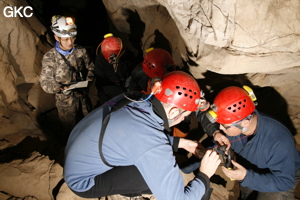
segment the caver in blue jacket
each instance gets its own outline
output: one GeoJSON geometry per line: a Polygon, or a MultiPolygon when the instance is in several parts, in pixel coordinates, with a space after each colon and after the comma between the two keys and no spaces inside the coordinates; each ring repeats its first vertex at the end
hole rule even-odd
{"type": "Polygon", "coordinates": [[[228,136],[231,142],[231,147],[239,156],[237,162],[247,169],[247,174],[243,181],[241,181],[241,185],[260,192],[275,192],[286,191],[294,187],[295,175],[296,170],[300,168],[300,157],[295,147],[294,138],[286,127],[279,122],[269,117],[262,114],[255,110],[258,117],[258,124],[253,136],[243,147],[243,139],[239,139],[245,135],[241,135],[233,137],[228,136]]]}
{"type": "MultiPolygon", "coordinates": [[[[168,124],[162,105],[154,96],[150,100],[142,102],[133,102],[111,113],[110,119],[106,129],[102,145],[102,151],[105,159],[110,165],[119,166],[128,166],[132,165],[136,166],[154,195],[159,200],[200,200],[209,188],[209,180],[207,176],[200,172],[196,176],[185,188],[183,179],[173,154],[172,146],[173,138],[164,133],[165,125],[168,124]]],[[[83,119],[73,130],[69,138],[65,151],[64,179],[69,187],[74,191],[79,192],[83,192],[87,191],[95,185],[94,177],[98,175],[106,172],[112,168],[103,163],[99,154],[99,138],[103,117],[103,112],[107,106],[111,106],[122,97],[122,95],[117,97],[95,110],[83,119]]]]}

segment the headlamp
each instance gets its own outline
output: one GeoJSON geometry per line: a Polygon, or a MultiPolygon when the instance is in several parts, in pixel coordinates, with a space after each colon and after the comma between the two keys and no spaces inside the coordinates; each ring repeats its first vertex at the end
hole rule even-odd
{"type": "Polygon", "coordinates": [[[66,25],[74,25],[74,21],[73,18],[69,17],[67,17],[66,20],[66,25]]]}
{"type": "Polygon", "coordinates": [[[215,123],[217,120],[217,115],[213,110],[209,110],[206,114],[206,116],[209,120],[211,123],[215,123]]]}
{"type": "Polygon", "coordinates": [[[243,87],[247,92],[252,101],[255,102],[257,99],[252,89],[248,86],[244,85],[243,87]]]}

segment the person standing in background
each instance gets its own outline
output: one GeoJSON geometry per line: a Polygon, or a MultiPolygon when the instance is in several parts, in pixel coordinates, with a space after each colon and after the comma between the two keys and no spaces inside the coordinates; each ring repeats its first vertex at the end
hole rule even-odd
{"type": "Polygon", "coordinates": [[[46,93],[55,94],[56,104],[60,121],[63,127],[63,138],[66,139],[74,126],[80,120],[91,111],[92,107],[88,94],[88,86],[91,81],[93,81],[94,75],[94,64],[88,55],[86,50],[84,47],[74,44],[77,33],[77,28],[73,18],[59,15],[52,16],[52,22],[51,29],[54,34],[54,37],[56,41],[55,47],[49,50],[44,56],[42,60],[42,68],[39,80],[42,88],[46,93]]]}
{"type": "Polygon", "coordinates": [[[174,61],[170,53],[164,49],[158,48],[150,48],[146,50],[145,51],[145,55],[143,59],[143,61],[136,65],[132,72],[131,77],[129,84],[128,90],[131,91],[141,91],[145,93],[150,93],[149,89],[150,85],[150,81],[154,78],[161,78],[168,72],[173,71],[177,69],[177,66],[174,65],[174,61]]]}
{"type": "Polygon", "coordinates": [[[127,87],[126,82],[130,76],[132,70],[136,63],[136,59],[131,52],[123,47],[123,42],[119,37],[115,37],[112,33],[109,33],[104,36],[104,40],[100,43],[98,47],[101,47],[101,51],[98,55],[98,49],[96,52],[97,56],[95,62],[96,87],[98,91],[98,101],[95,107],[97,107],[101,105],[110,99],[122,93],[127,91],[127,87]]]}

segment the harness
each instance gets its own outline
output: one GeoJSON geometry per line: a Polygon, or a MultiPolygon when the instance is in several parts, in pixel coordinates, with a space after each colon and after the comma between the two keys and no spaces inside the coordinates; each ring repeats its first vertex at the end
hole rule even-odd
{"type": "MultiPolygon", "coordinates": [[[[134,101],[141,98],[146,95],[145,94],[141,92],[135,92],[131,91],[124,94],[124,98],[120,100],[113,105],[109,111],[109,106],[104,106],[103,109],[103,117],[102,126],[100,131],[99,142],[99,151],[101,159],[103,163],[110,167],[114,167],[114,165],[109,164],[104,157],[102,150],[103,138],[104,138],[105,130],[109,122],[110,117],[111,113],[116,111],[134,101]]],[[[166,134],[170,131],[166,114],[160,102],[160,101],[155,98],[151,98],[151,102],[153,106],[153,111],[163,119],[164,123],[164,130],[166,134]]]]}
{"type": "MultiPolygon", "coordinates": [[[[106,128],[109,122],[110,117],[111,113],[116,111],[132,102],[134,102],[128,98],[125,98],[124,96],[124,98],[117,102],[111,108],[109,112],[109,106],[104,106],[103,109],[103,117],[102,126],[100,131],[99,144],[99,150],[100,156],[104,164],[105,164],[110,167],[114,167],[114,165],[109,164],[104,157],[103,153],[102,148],[103,141],[106,128]]],[[[138,92],[135,93],[135,95],[138,95],[132,98],[137,99],[137,97],[141,97],[145,94],[138,92]]]]}
{"type": "Polygon", "coordinates": [[[73,66],[71,64],[66,58],[63,54],[59,53],[67,65],[69,69],[72,73],[72,81],[75,82],[84,81],[85,79],[85,77],[83,77],[82,72],[82,70],[81,69],[77,69],[73,66]]]}

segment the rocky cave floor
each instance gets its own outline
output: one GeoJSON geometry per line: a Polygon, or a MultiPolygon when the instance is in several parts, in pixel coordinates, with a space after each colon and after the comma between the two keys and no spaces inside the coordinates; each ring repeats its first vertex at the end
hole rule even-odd
{"type": "MultiPolygon", "coordinates": [[[[46,140],[42,140],[38,137],[27,136],[20,142],[16,145],[0,150],[0,165],[5,163],[9,163],[15,160],[19,159],[24,160],[28,158],[31,153],[35,152],[39,152],[41,155],[48,156],[50,160],[54,160],[56,164],[57,163],[63,167],[63,163],[64,149],[65,143],[60,136],[59,133],[61,129],[57,120],[57,113],[56,108],[46,113],[41,114],[38,119],[39,127],[45,135],[46,140]]],[[[236,200],[238,199],[239,189],[239,185],[237,181],[233,181],[226,178],[222,172],[221,168],[219,167],[215,175],[211,179],[213,191],[211,198],[211,200],[223,199],[236,200]]],[[[201,128],[199,128],[195,118],[192,117],[191,124],[190,126],[191,130],[186,138],[201,141],[207,136],[203,132],[201,128]]],[[[183,151],[179,151],[176,155],[177,160],[180,165],[185,162],[190,155],[183,151]]],[[[54,188],[52,192],[54,199],[58,199],[56,197],[61,189],[64,181],[62,179],[54,188]]],[[[185,183],[194,178],[192,174],[187,174],[181,173],[183,174],[185,183]]],[[[297,187],[295,194],[295,199],[300,199],[300,187],[297,187]]],[[[14,197],[16,199],[24,199],[20,198],[14,197]]]]}

